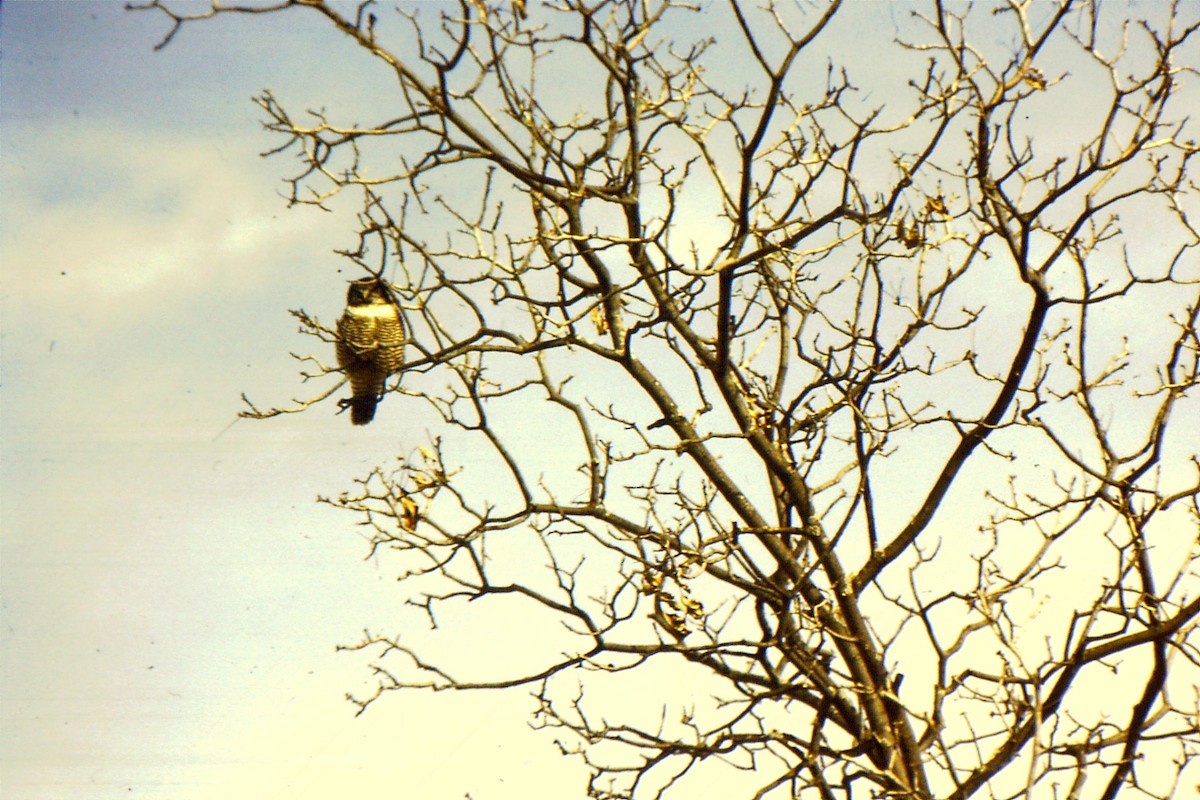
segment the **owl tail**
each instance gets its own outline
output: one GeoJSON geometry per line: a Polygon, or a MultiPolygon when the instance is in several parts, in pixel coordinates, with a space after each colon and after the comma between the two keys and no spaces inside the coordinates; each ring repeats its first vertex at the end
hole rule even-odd
{"type": "Polygon", "coordinates": [[[350,402],[351,416],[351,421],[353,425],[365,425],[370,423],[374,417],[378,399],[376,396],[353,397],[350,402]]]}

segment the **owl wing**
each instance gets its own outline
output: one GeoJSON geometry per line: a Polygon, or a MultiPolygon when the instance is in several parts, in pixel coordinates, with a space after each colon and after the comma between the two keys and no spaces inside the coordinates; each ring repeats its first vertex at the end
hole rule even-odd
{"type": "Polygon", "coordinates": [[[374,338],[371,334],[371,321],[359,315],[347,311],[339,321],[337,326],[338,338],[336,344],[336,353],[339,367],[346,370],[362,367],[374,348],[374,338]]]}

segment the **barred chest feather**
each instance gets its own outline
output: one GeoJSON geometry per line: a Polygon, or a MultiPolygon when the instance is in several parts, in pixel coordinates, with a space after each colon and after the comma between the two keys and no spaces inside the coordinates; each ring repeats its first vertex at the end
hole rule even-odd
{"type": "Polygon", "coordinates": [[[344,315],[338,323],[338,331],[343,341],[338,343],[338,355],[343,367],[350,366],[349,362],[354,361],[387,375],[396,372],[403,362],[403,349],[405,338],[403,325],[395,308],[389,304],[371,304],[373,305],[347,307],[344,315]]]}

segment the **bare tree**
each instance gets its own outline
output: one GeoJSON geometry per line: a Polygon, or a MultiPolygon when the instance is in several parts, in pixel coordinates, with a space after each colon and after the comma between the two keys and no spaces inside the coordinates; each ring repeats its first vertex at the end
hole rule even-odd
{"type": "MultiPolygon", "coordinates": [[[[408,688],[531,691],[539,704],[534,722],[586,765],[590,798],[689,797],[700,781],[727,780],[731,796],[767,798],[1169,797],[1196,782],[1200,735],[1198,337],[1200,278],[1194,157],[1198,7],[1188,4],[1001,3],[908,5],[739,2],[696,8],[671,0],[580,0],[385,6],[304,0],[204,9],[150,0],[173,23],[163,45],[194,21],[227,12],[318,14],[391,77],[393,93],[377,98],[378,119],[349,123],[330,111],[291,111],[270,91],[257,98],[279,147],[300,162],[288,183],[291,203],[323,205],[350,192],[362,198],[356,240],[342,255],[394,284],[410,335],[407,360],[374,425],[400,429],[418,406],[433,409],[441,425],[394,469],[379,467],[329,503],[357,515],[435,626],[445,605],[470,600],[469,614],[497,613],[544,638],[510,674],[483,652],[436,658],[400,637],[371,633],[349,649],[372,653],[379,688],[359,706],[408,688]],[[667,663],[687,677],[649,708],[613,700],[667,663]]],[[[303,370],[332,379],[333,326],[294,311],[321,344],[303,370]]],[[[247,411],[250,417],[335,408],[340,382],[291,408],[247,411]]]]}

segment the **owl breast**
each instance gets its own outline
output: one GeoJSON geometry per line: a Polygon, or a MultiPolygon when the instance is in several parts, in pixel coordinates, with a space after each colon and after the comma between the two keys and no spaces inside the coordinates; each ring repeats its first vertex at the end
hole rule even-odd
{"type": "Polygon", "coordinates": [[[339,341],[337,346],[339,363],[344,369],[358,364],[369,366],[385,375],[398,371],[403,362],[404,330],[396,309],[390,305],[350,306],[338,324],[339,341]]]}

